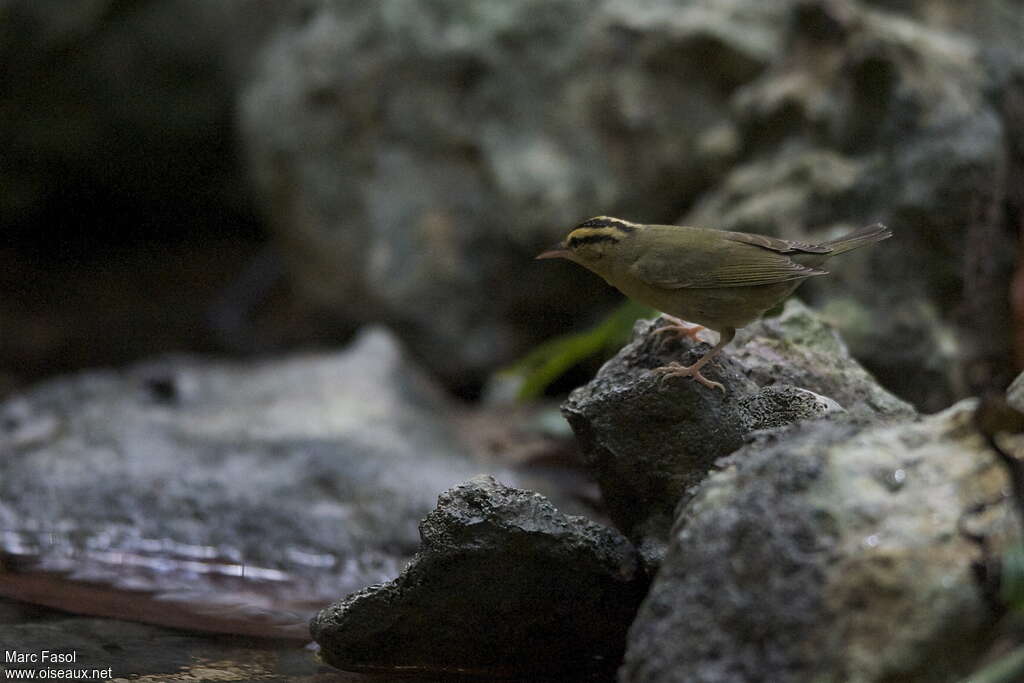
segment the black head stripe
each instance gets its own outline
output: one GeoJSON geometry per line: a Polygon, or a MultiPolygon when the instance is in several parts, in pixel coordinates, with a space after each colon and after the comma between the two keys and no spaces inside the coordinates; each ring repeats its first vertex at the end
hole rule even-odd
{"type": "Polygon", "coordinates": [[[620,240],[611,234],[590,234],[592,235],[578,236],[570,237],[568,244],[570,248],[574,249],[582,245],[604,242],[616,242],[620,240]]]}
{"type": "Polygon", "coordinates": [[[580,228],[613,228],[627,234],[635,231],[635,227],[632,224],[613,218],[601,216],[589,219],[578,226],[580,228]]]}

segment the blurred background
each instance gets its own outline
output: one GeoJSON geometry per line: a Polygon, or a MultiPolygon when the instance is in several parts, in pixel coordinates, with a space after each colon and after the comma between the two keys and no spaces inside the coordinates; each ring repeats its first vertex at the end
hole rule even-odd
{"type": "Polygon", "coordinates": [[[361,324],[380,321],[395,331],[423,365],[459,397],[476,398],[490,375],[550,336],[599,321],[619,299],[596,278],[567,263],[534,263],[531,257],[589,215],[610,214],[641,222],[677,222],[819,240],[874,220],[889,223],[898,237],[884,247],[851,254],[798,292],[839,327],[854,353],[886,386],[924,410],[936,410],[988,383],[1006,382],[1020,364],[1009,297],[1024,205],[1024,85],[1021,68],[1024,9],[1014,0],[783,1],[406,2],[131,0],[6,0],[0,6],[0,393],[7,394],[40,379],[77,368],[118,365],[168,350],[240,355],[343,344],[361,324]]]}

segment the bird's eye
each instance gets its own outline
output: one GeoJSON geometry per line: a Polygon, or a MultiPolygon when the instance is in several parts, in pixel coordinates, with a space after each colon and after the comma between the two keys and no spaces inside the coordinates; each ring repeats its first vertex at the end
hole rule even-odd
{"type": "Polygon", "coordinates": [[[574,249],[578,246],[580,242],[580,238],[576,237],[571,237],[568,242],[568,246],[570,249],[574,249]]]}

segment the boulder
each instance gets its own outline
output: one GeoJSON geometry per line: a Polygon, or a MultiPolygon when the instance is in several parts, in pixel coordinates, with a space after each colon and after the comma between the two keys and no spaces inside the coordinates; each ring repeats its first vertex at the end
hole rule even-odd
{"type": "Polygon", "coordinates": [[[420,358],[457,388],[471,385],[541,340],[594,313],[612,298],[599,280],[570,266],[532,263],[532,257],[589,214],[616,213],[639,219],[667,221],[725,172],[737,149],[729,120],[730,97],[740,85],[759,75],[779,48],[787,3],[698,3],[662,0],[642,4],[537,0],[522,2],[445,0],[422,6],[332,0],[287,15],[261,54],[239,105],[243,141],[268,213],[299,289],[309,298],[351,319],[393,323],[420,358]]]}
{"type": "Polygon", "coordinates": [[[752,325],[710,365],[704,374],[725,385],[726,393],[709,389],[687,378],[665,379],[649,371],[674,360],[690,365],[711,347],[682,338],[668,341],[654,333],[665,321],[638,322],[633,340],[602,368],[590,383],[572,392],[562,411],[576,434],[586,463],[599,484],[611,519],[640,549],[647,566],[653,569],[659,561],[680,500],[706,476],[716,460],[738,450],[754,433],[805,420],[840,416],[853,421],[891,420],[915,415],[913,409],[878,386],[849,353],[834,332],[800,302],[791,299],[779,316],[752,325]]]}
{"type": "Polygon", "coordinates": [[[717,683],[731,681],[958,681],[976,667],[991,644],[998,611],[986,598],[973,567],[982,557],[978,544],[963,529],[982,535],[997,556],[1020,531],[1003,493],[1008,479],[972,425],[974,402],[969,400],[916,422],[866,426],[825,420],[762,436],[719,463],[678,516],[661,569],[632,629],[621,681],[717,683]]]}
{"type": "Polygon", "coordinates": [[[493,677],[566,676],[583,679],[613,671],[621,657],[624,635],[647,586],[633,547],[618,532],[581,517],[564,515],[540,494],[504,486],[490,477],[477,477],[440,495],[437,507],[420,524],[422,547],[396,580],[361,590],[319,612],[310,627],[324,661],[343,670],[444,675],[471,674],[493,677]]]}
{"type": "Polygon", "coordinates": [[[198,629],[307,638],[306,621],[314,611],[339,595],[393,577],[418,546],[417,522],[432,509],[438,492],[489,467],[471,458],[450,425],[451,410],[440,390],[406,359],[395,338],[378,328],[362,332],[350,349],[335,353],[311,353],[245,364],[173,356],[117,371],[93,371],[49,381],[0,405],[0,593],[65,609],[198,629]]]}
{"type": "MultiPolygon", "coordinates": [[[[978,27],[985,43],[965,33],[945,31],[962,8],[950,9],[942,23],[941,3],[901,3],[911,15],[876,10],[863,4],[813,0],[794,7],[786,47],[758,77],[738,88],[733,100],[741,159],[683,218],[684,222],[814,241],[834,237],[851,228],[881,220],[893,229],[894,239],[879,247],[853,252],[827,264],[832,275],[806,283],[799,293],[835,321],[854,354],[890,389],[929,413],[978,389],[961,369],[982,360],[1001,375],[1010,365],[1008,288],[1012,272],[1019,199],[1013,198],[1021,166],[1012,156],[1023,129],[1003,104],[1021,93],[1022,55],[1004,39],[1019,34],[1024,12],[994,1],[972,5],[966,26],[978,27]]],[[[1005,386],[1011,375],[991,382],[1005,386]]]]}

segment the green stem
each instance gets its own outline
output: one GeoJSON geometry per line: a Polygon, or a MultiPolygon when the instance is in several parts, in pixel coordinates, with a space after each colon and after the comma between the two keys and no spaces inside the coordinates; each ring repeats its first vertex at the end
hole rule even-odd
{"type": "Polygon", "coordinates": [[[1024,646],[1021,646],[965,679],[960,683],[1016,683],[1024,679],[1024,646]]]}
{"type": "Polygon", "coordinates": [[[627,340],[633,324],[638,318],[652,316],[653,310],[628,301],[617,308],[598,324],[584,331],[558,336],[543,343],[502,373],[522,375],[524,379],[518,393],[519,400],[528,400],[540,396],[551,383],[581,361],[602,352],[607,352],[615,349],[627,340]]]}

